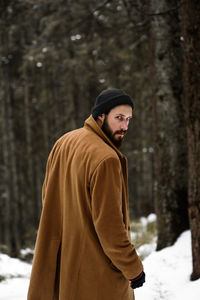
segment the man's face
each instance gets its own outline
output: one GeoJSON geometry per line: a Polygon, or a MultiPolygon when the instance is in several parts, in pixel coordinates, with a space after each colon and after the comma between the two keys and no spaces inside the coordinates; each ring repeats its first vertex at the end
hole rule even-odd
{"type": "Polygon", "coordinates": [[[111,140],[114,144],[118,148],[122,145],[123,139],[128,129],[130,119],[132,118],[132,107],[128,105],[121,105],[114,107],[105,117],[102,127],[101,127],[104,132],[111,140]]]}

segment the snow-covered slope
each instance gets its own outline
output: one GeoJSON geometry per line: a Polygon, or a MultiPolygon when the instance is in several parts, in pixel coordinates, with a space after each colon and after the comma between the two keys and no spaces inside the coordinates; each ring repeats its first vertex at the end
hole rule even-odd
{"type": "Polygon", "coordinates": [[[187,299],[196,300],[200,300],[200,280],[193,282],[190,281],[190,275],[192,271],[191,243],[191,236],[190,231],[187,231],[182,234],[174,245],[157,252],[152,252],[144,261],[144,267],[146,274],[146,281],[145,285],[141,288],[135,290],[135,295],[136,300],[189,300],[187,299]]]}

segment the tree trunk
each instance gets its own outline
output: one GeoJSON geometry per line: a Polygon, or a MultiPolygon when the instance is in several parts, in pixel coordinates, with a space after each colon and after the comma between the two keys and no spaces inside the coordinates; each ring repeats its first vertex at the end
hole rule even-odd
{"type": "Polygon", "coordinates": [[[157,248],[158,250],[173,244],[177,238],[184,230],[188,228],[187,201],[187,157],[185,117],[183,99],[181,46],[180,45],[179,19],[176,0],[166,1],[168,0],[156,0],[150,2],[151,27],[150,34],[151,74],[151,79],[153,95],[154,136],[155,162],[155,182],[154,186],[155,192],[155,202],[158,224],[158,241],[157,248]]]}
{"type": "MultiPolygon", "coordinates": [[[[24,74],[24,122],[25,126],[26,146],[25,152],[26,154],[26,162],[27,166],[26,171],[27,178],[26,179],[26,184],[30,187],[26,190],[25,188],[27,198],[26,203],[23,203],[23,207],[25,205],[27,209],[28,212],[29,210],[29,215],[27,216],[27,214],[23,216],[24,221],[26,224],[23,229],[29,230],[30,224],[32,223],[33,225],[34,217],[34,211],[33,206],[35,202],[34,191],[35,188],[34,183],[34,161],[33,142],[32,133],[31,118],[31,114],[29,90],[29,83],[26,74],[24,74]],[[27,223],[27,217],[30,219],[27,223]]],[[[22,189],[24,185],[22,182],[22,189]]],[[[24,208],[23,211],[24,213],[24,208]]]]}
{"type": "Polygon", "coordinates": [[[15,104],[14,93],[16,69],[15,68],[16,66],[10,62],[8,53],[12,53],[11,48],[11,40],[9,35],[10,33],[7,24],[6,3],[5,2],[1,4],[4,9],[2,17],[2,28],[0,32],[3,43],[1,50],[2,52],[2,56],[6,59],[4,64],[2,64],[2,71],[1,76],[4,81],[4,95],[2,111],[3,123],[3,146],[4,162],[6,170],[5,171],[5,187],[6,194],[5,205],[6,209],[5,226],[6,233],[5,234],[5,240],[8,247],[8,253],[12,256],[18,256],[21,245],[21,240],[19,232],[20,219],[19,216],[19,183],[17,165],[17,157],[19,149],[17,148],[15,134],[15,124],[16,116],[18,112],[14,111],[16,107],[15,104]]]}
{"type": "Polygon", "coordinates": [[[11,200],[10,191],[8,181],[9,183],[10,174],[9,155],[8,144],[9,146],[7,131],[7,122],[8,118],[7,116],[5,98],[1,100],[1,120],[2,128],[1,126],[2,132],[2,144],[3,152],[2,150],[3,158],[3,170],[4,174],[3,187],[2,186],[4,198],[3,196],[3,204],[2,206],[4,209],[3,219],[1,219],[1,225],[4,229],[4,231],[0,238],[0,243],[4,245],[5,249],[4,250],[9,253],[11,249],[11,241],[10,222],[11,216],[10,212],[11,200]]]}
{"type": "Polygon", "coordinates": [[[199,38],[200,22],[200,2],[197,0],[189,1],[184,2],[181,10],[182,14],[182,23],[183,35],[182,39],[184,52],[184,72],[186,101],[187,119],[187,133],[188,151],[189,173],[189,185],[188,189],[189,201],[189,213],[192,238],[193,271],[191,275],[191,281],[200,278],[200,42],[199,38]]]}

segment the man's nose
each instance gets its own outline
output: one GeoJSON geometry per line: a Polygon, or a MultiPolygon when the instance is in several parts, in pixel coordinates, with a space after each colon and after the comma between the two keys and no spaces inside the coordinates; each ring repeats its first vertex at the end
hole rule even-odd
{"type": "Polygon", "coordinates": [[[123,120],[123,122],[121,124],[121,130],[128,130],[129,121],[127,120],[123,120]]]}

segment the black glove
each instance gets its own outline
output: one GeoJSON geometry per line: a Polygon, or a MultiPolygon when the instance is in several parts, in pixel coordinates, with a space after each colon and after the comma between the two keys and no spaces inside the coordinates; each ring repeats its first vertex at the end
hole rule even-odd
{"type": "Polygon", "coordinates": [[[135,278],[131,280],[130,281],[130,285],[132,289],[135,289],[140,287],[144,284],[145,280],[145,274],[142,270],[142,273],[140,275],[135,278]]]}

